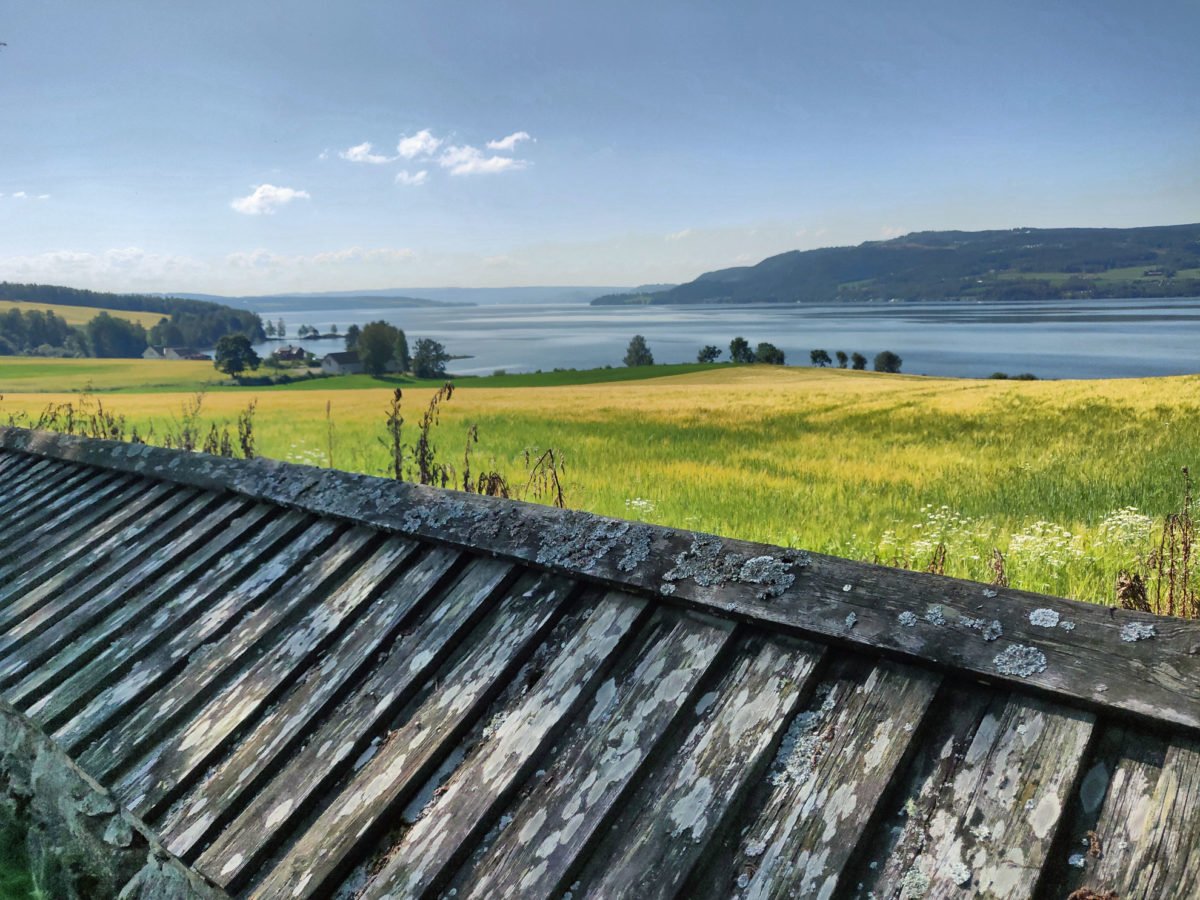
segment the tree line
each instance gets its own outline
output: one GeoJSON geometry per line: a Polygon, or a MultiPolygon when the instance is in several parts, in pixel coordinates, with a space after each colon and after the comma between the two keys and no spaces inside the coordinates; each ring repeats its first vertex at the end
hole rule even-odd
{"type": "Polygon", "coordinates": [[[225,335],[244,333],[251,341],[263,340],[265,335],[261,321],[255,313],[205,301],[126,294],[110,294],[57,286],[0,282],[0,299],[79,307],[162,313],[164,317],[147,331],[142,325],[101,312],[85,325],[75,329],[53,312],[12,310],[0,320],[0,354],[28,354],[62,356],[132,357],[142,356],[147,346],[212,347],[225,335]]]}
{"type": "MultiPolygon", "coordinates": [[[[729,360],[736,364],[760,364],[785,365],[785,353],[770,342],[761,342],[754,346],[742,336],[734,337],[729,346],[729,360]]],[[[644,336],[636,334],[629,343],[623,362],[628,367],[654,365],[654,357],[644,336]]],[[[902,358],[891,351],[882,351],[875,356],[874,368],[877,372],[900,373],[902,364],[902,358]]],[[[856,370],[865,370],[868,361],[867,357],[857,351],[852,354],[839,350],[835,355],[839,367],[844,369],[850,367],[856,370]]],[[[702,347],[697,354],[697,362],[707,364],[717,363],[724,352],[719,346],[709,344],[702,347]]],[[[810,354],[812,366],[823,367],[832,365],[834,360],[825,349],[813,349],[810,354]]]]}
{"type": "Polygon", "coordinates": [[[85,325],[77,327],[69,325],[64,319],[51,311],[11,309],[0,315],[0,355],[30,355],[60,357],[92,357],[113,358],[141,356],[148,345],[146,329],[142,325],[100,312],[85,325]]]}

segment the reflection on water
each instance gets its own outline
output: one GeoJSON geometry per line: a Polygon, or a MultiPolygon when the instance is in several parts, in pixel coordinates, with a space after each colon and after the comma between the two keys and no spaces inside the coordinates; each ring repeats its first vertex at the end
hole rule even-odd
{"type": "MultiPolygon", "coordinates": [[[[450,365],[458,374],[488,374],[499,368],[510,372],[619,365],[631,335],[644,334],[658,362],[694,361],[698,348],[709,343],[726,348],[732,337],[742,335],[753,344],[768,340],[784,350],[790,363],[807,364],[810,349],[860,351],[869,357],[886,348],[904,357],[904,372],[977,377],[997,371],[1033,373],[1046,378],[1122,377],[1200,372],[1200,299],[1011,302],[1006,303],[945,302],[746,307],[657,307],[601,308],[584,305],[519,305],[418,309],[338,308],[333,300],[327,310],[299,313],[271,312],[272,320],[284,319],[290,332],[302,324],[339,328],[383,318],[405,329],[411,343],[418,337],[431,337],[444,343],[452,354],[471,356],[450,365]]],[[[319,355],[343,348],[340,340],[293,341],[319,355]]],[[[268,343],[257,348],[265,353],[278,344],[268,343]]]]}

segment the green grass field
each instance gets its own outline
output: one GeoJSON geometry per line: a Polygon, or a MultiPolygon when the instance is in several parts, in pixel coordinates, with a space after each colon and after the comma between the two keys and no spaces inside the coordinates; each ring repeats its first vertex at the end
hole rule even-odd
{"type": "MultiPolygon", "coordinates": [[[[1134,267],[1116,268],[1097,273],[1072,274],[1059,272],[1032,272],[1008,271],[996,273],[996,277],[1003,280],[1034,280],[1047,281],[1053,284],[1061,284],[1069,279],[1078,278],[1107,285],[1127,283],[1154,282],[1160,279],[1144,276],[1144,272],[1153,266],[1143,265],[1134,267]]],[[[1176,272],[1174,277],[1178,281],[1200,278],[1200,269],[1181,269],[1176,272]]]]}
{"type": "MultiPolygon", "coordinates": [[[[1018,382],[942,379],[801,368],[717,366],[705,371],[648,379],[568,385],[490,386],[487,378],[456,394],[445,408],[434,439],[443,455],[459,468],[470,423],[480,427],[472,468],[496,467],[514,483],[524,483],[524,449],[554,447],[565,452],[568,504],[596,512],[866,559],[924,567],[940,542],[948,546],[947,573],[989,581],[992,547],[1003,551],[1013,585],[1102,602],[1111,601],[1114,576],[1149,551],[1156,519],[1179,506],[1182,466],[1200,467],[1200,377],[1096,381],[1018,382]]],[[[229,424],[250,399],[257,400],[256,439],[262,455],[383,475],[389,463],[382,440],[391,386],[353,387],[344,388],[248,389],[208,393],[200,418],[229,424]]],[[[106,395],[103,404],[158,437],[175,426],[191,394],[160,391],[106,395]]],[[[48,402],[79,401],[78,395],[5,393],[0,415],[40,411],[48,402]]],[[[405,385],[405,441],[414,441],[414,424],[432,393],[428,387],[405,385]]],[[[7,384],[6,363],[0,363],[0,384],[7,384]]]]}
{"type": "MultiPolygon", "coordinates": [[[[65,393],[70,392],[125,393],[219,391],[261,392],[307,390],[357,390],[387,388],[437,387],[444,379],[423,381],[403,376],[387,376],[377,379],[362,374],[294,381],[288,385],[249,387],[235,386],[209,362],[189,361],[129,359],[51,359],[36,357],[0,357],[0,393],[65,393]]],[[[496,388],[569,385],[618,382],[699,372],[718,367],[704,364],[677,364],[663,366],[560,371],[456,378],[455,383],[462,388],[481,387],[496,388]]],[[[252,375],[270,374],[265,367],[252,375]]]]}
{"type": "Polygon", "coordinates": [[[52,304],[24,301],[0,300],[0,314],[14,308],[26,313],[32,311],[51,312],[63,319],[70,325],[76,326],[85,324],[101,312],[105,312],[114,317],[124,319],[141,324],[148,329],[159,322],[167,314],[161,313],[105,309],[79,306],[52,304]]]}

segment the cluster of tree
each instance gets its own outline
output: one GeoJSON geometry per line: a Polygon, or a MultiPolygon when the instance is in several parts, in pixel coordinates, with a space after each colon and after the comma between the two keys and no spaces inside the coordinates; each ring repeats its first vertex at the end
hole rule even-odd
{"type": "Polygon", "coordinates": [[[72,327],[61,317],[49,311],[11,309],[0,316],[0,355],[28,354],[46,356],[96,357],[113,358],[141,356],[147,347],[147,333],[142,325],[101,312],[82,327],[72,327]]]}
{"type": "MultiPolygon", "coordinates": [[[[731,341],[729,349],[730,360],[735,363],[758,363],[780,365],[785,363],[785,353],[770,342],[760,342],[755,349],[740,335],[731,341]]],[[[623,362],[627,366],[654,366],[654,358],[643,335],[634,335],[629,344],[623,362]]],[[[706,345],[698,351],[697,361],[701,363],[715,363],[720,358],[722,351],[717,345],[706,345]]]]}
{"type": "Polygon", "coordinates": [[[104,293],[58,286],[0,282],[0,300],[21,300],[42,303],[119,310],[163,313],[164,317],[146,336],[148,342],[159,345],[205,347],[212,346],[224,334],[245,333],[253,342],[266,337],[261,321],[255,313],[207,301],[170,297],[158,297],[145,295],[104,293]]]}
{"type": "Polygon", "coordinates": [[[446,365],[451,359],[443,344],[435,340],[423,338],[416,341],[411,353],[406,335],[404,331],[384,321],[375,321],[364,326],[350,325],[346,330],[344,338],[346,350],[356,352],[367,373],[377,377],[390,371],[410,372],[418,378],[440,378],[446,375],[446,365]]]}
{"type": "MultiPolygon", "coordinates": [[[[897,373],[901,371],[902,358],[891,351],[883,351],[876,355],[874,362],[875,371],[882,372],[897,373]]],[[[844,369],[865,370],[868,360],[863,354],[856,352],[849,355],[844,351],[838,350],[835,355],[838,367],[844,369]]],[[[825,349],[815,349],[810,352],[810,359],[813,366],[820,367],[827,367],[833,364],[834,359],[825,349]]]]}
{"type": "Polygon", "coordinates": [[[760,342],[754,349],[743,337],[738,336],[731,341],[729,351],[730,360],[735,363],[744,364],[762,364],[785,365],[785,353],[770,342],[760,342]]]}
{"type": "Polygon", "coordinates": [[[14,308],[0,315],[0,355],[32,354],[50,356],[59,356],[63,355],[82,356],[86,354],[79,332],[67,324],[65,320],[52,312],[33,310],[26,312],[14,308]]]}
{"type": "Polygon", "coordinates": [[[408,343],[404,331],[384,321],[374,321],[358,329],[352,328],[347,330],[346,341],[347,350],[356,350],[367,374],[378,376],[390,371],[408,371],[412,363],[408,343]]]}
{"type": "Polygon", "coordinates": [[[148,335],[148,343],[160,346],[213,347],[224,335],[243,334],[253,341],[263,340],[265,335],[262,325],[257,315],[249,312],[210,304],[211,309],[200,311],[178,311],[163,319],[151,328],[148,335]]]}
{"type": "MultiPolygon", "coordinates": [[[[285,321],[281,318],[276,322],[268,319],[263,327],[266,338],[287,338],[287,327],[285,321]]],[[[300,339],[321,337],[322,333],[318,327],[307,324],[302,324],[296,330],[296,336],[300,339]]],[[[337,324],[331,324],[328,334],[335,336],[340,332],[337,324]]]]}
{"type": "Polygon", "coordinates": [[[1103,297],[1200,296],[1200,278],[1169,278],[1165,272],[1200,268],[1200,224],[1127,229],[1020,229],[978,232],[947,231],[915,233],[887,241],[780,254],[756,264],[706,273],[693,281],[668,290],[636,296],[611,294],[593,301],[595,305],[778,302],[788,303],[878,299],[933,299],[966,298],[1004,301],[1078,296],[1103,297]],[[1121,280],[1086,278],[1115,269],[1133,269],[1132,275],[1121,280]],[[1161,273],[1149,277],[1145,270],[1161,273]]]}

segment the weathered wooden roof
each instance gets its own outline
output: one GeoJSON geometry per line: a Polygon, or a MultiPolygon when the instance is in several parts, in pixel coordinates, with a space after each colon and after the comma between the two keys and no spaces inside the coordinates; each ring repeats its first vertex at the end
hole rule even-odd
{"type": "Polygon", "coordinates": [[[1128,898],[1200,897],[1200,625],[739,541],[263,460],[241,461],[0,428],[0,694],[5,714],[48,738],[148,835],[158,859],[190,870],[187,890],[239,897],[1062,897],[1082,886],[1128,898]]]}

